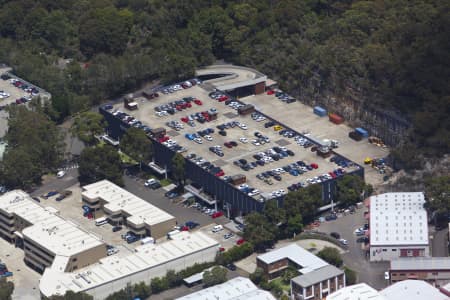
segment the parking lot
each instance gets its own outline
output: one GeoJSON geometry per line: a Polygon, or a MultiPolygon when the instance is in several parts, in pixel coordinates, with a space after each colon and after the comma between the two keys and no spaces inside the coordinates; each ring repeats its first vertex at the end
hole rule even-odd
{"type": "MultiPolygon", "coordinates": [[[[333,171],[339,167],[328,158],[323,159],[307,148],[299,146],[294,136],[282,136],[283,128],[278,128],[266,125],[269,120],[249,115],[239,115],[233,107],[210,97],[208,92],[198,85],[187,89],[183,89],[169,94],[162,94],[158,97],[148,101],[142,98],[137,101],[139,109],[128,111],[123,104],[116,104],[109,111],[114,112],[121,111],[133,117],[151,128],[165,127],[167,131],[167,137],[171,140],[165,142],[168,146],[174,143],[186,149],[184,155],[190,157],[205,168],[211,168],[210,163],[224,172],[216,176],[226,177],[241,174],[246,176],[246,190],[258,199],[262,194],[266,198],[281,196],[276,193],[287,193],[289,187],[295,184],[304,186],[308,184],[330,179],[333,171]],[[192,101],[190,107],[181,110],[172,115],[167,114],[159,116],[154,108],[182,98],[191,97],[201,100],[199,104],[192,101]],[[201,123],[197,121],[191,121],[196,126],[192,126],[185,120],[181,120],[201,112],[212,110],[217,111],[217,119],[201,123]],[[275,150],[290,154],[280,155],[278,160],[265,161],[264,165],[256,164],[257,156],[267,155],[275,150]],[[215,130],[207,137],[192,139],[188,135],[196,134],[207,129],[215,130]],[[233,123],[235,125],[223,130],[227,135],[221,135],[217,126],[233,123]],[[220,146],[223,156],[212,152],[211,147],[220,146]],[[266,178],[257,175],[270,171],[275,172],[277,176],[271,175],[266,178]],[[175,120],[178,124],[176,129],[169,128],[167,124],[175,120]],[[301,169],[300,173],[288,171],[294,166],[301,169]],[[241,167],[242,163],[253,166],[245,170],[241,167]],[[261,143],[257,135],[265,137],[265,142],[261,143]],[[305,164],[300,167],[299,162],[305,164]],[[229,147],[232,141],[234,146],[229,147]]],[[[287,116],[281,112],[270,112],[274,119],[282,118],[286,124],[286,118],[296,119],[297,115],[287,116]]],[[[359,167],[351,164],[342,172],[349,172],[359,167]]],[[[282,102],[278,106],[283,107],[282,102]]]]}
{"type": "MultiPolygon", "coordinates": [[[[327,117],[319,117],[313,113],[313,108],[305,105],[299,102],[287,103],[278,100],[274,95],[260,94],[261,95],[250,96],[240,99],[242,102],[255,105],[256,109],[266,114],[273,116],[281,122],[298,131],[304,133],[308,133],[313,137],[321,139],[333,139],[339,141],[339,148],[335,149],[334,151],[361,165],[366,157],[377,158],[386,157],[389,153],[389,149],[376,146],[367,142],[367,138],[358,142],[353,140],[348,137],[348,133],[353,129],[344,124],[336,125],[330,122],[327,117]]],[[[365,167],[365,177],[367,182],[371,184],[377,184],[382,183],[383,175],[378,174],[372,167],[365,167]]]]}

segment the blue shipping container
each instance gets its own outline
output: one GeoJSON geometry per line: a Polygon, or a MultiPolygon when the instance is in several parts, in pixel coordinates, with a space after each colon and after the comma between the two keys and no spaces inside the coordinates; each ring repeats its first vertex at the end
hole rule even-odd
{"type": "Polygon", "coordinates": [[[354,130],[364,137],[367,138],[369,135],[368,131],[364,130],[366,129],[361,128],[357,128],[354,130]]]}
{"type": "Polygon", "coordinates": [[[315,106],[313,112],[317,115],[321,117],[323,117],[327,115],[327,113],[326,109],[323,108],[319,106],[315,106]]]}

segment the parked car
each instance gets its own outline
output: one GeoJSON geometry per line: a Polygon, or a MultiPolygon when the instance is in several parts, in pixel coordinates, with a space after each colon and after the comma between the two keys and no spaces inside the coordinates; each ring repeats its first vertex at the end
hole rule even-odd
{"type": "Polygon", "coordinates": [[[214,212],[211,216],[213,219],[218,218],[222,216],[223,216],[223,212],[219,211],[218,212],[214,212]]]}
{"type": "Polygon", "coordinates": [[[235,235],[231,232],[228,233],[224,235],[224,239],[228,239],[234,236],[235,235]]]}
{"type": "Polygon", "coordinates": [[[232,263],[230,263],[226,265],[226,268],[232,271],[235,271],[236,270],[236,266],[232,263]]]}
{"type": "Polygon", "coordinates": [[[242,239],[237,240],[236,244],[238,245],[242,245],[244,242],[245,244],[245,240],[241,238],[242,239]]]}
{"type": "Polygon", "coordinates": [[[331,232],[330,235],[332,237],[339,240],[340,238],[340,234],[336,232],[331,232]]]}
{"type": "Polygon", "coordinates": [[[49,193],[43,195],[42,197],[46,199],[47,199],[58,194],[58,192],[56,191],[52,191],[48,192],[49,193]]]}
{"type": "Polygon", "coordinates": [[[339,242],[343,245],[348,245],[348,241],[344,239],[340,239],[339,242]]]}
{"type": "Polygon", "coordinates": [[[61,201],[67,197],[65,195],[61,195],[59,196],[55,199],[55,200],[59,202],[60,201],[61,201]]]}

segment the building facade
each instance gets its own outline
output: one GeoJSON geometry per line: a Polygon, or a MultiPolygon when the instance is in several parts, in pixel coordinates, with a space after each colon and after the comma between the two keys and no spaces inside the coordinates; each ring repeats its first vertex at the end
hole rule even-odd
{"type": "Polygon", "coordinates": [[[429,248],[427,214],[424,205],[425,201],[424,194],[420,192],[414,193],[388,193],[370,197],[369,203],[370,241],[370,261],[387,261],[403,257],[429,257],[429,248]]]}
{"type": "Polygon", "coordinates": [[[413,257],[409,258],[402,258],[390,261],[390,279],[392,283],[410,279],[416,279],[425,281],[437,287],[440,287],[450,283],[450,258],[446,257],[413,257]]]}
{"type": "Polygon", "coordinates": [[[138,235],[144,236],[151,236],[156,239],[164,236],[173,229],[176,224],[176,220],[173,216],[107,180],[104,180],[82,187],[82,202],[89,207],[95,212],[95,217],[103,216],[107,217],[110,223],[115,224],[125,225],[133,232],[138,235]]]}
{"type": "Polygon", "coordinates": [[[25,192],[19,190],[15,190],[5,194],[0,197],[0,235],[10,242],[15,243],[16,246],[24,250],[24,260],[27,265],[39,272],[43,272],[47,268],[52,267],[64,271],[70,271],[87,266],[106,256],[106,246],[99,238],[83,230],[77,225],[62,218],[54,208],[40,206],[25,192]]]}

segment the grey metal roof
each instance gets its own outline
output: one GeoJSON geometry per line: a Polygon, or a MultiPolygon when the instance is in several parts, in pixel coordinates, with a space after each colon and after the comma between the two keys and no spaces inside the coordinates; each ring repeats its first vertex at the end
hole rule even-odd
{"type": "Polygon", "coordinates": [[[450,258],[446,257],[430,257],[424,258],[426,257],[420,258],[409,257],[407,258],[401,258],[391,261],[390,268],[392,270],[441,270],[446,269],[450,271],[450,258]]]}
{"type": "Polygon", "coordinates": [[[330,265],[328,265],[321,268],[315,270],[303,275],[298,276],[292,279],[292,281],[299,285],[303,287],[307,287],[325,280],[335,277],[344,273],[344,271],[339,269],[334,266],[330,265]]]}

